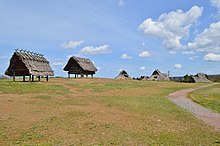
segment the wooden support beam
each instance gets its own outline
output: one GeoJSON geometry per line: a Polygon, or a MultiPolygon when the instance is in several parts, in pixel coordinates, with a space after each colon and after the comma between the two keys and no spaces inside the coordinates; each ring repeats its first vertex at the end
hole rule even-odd
{"type": "Polygon", "coordinates": [[[32,82],[34,82],[34,75],[32,75],[32,82]]]}
{"type": "Polygon", "coordinates": [[[13,72],[13,80],[15,83],[15,69],[13,72]]]}
{"type": "Polygon", "coordinates": [[[31,75],[29,75],[29,82],[31,82],[31,75]]]}
{"type": "Polygon", "coordinates": [[[49,78],[48,74],[46,77],[46,81],[48,82],[49,78]]]}
{"type": "Polygon", "coordinates": [[[70,74],[68,72],[68,78],[70,78],[70,74]]]}
{"type": "Polygon", "coordinates": [[[41,77],[42,76],[38,76],[38,81],[40,81],[41,77]]]}
{"type": "Polygon", "coordinates": [[[76,75],[75,73],[75,77],[76,79],[76,75]]]}
{"type": "Polygon", "coordinates": [[[92,78],[93,80],[93,74],[91,74],[92,78]]]}
{"type": "Polygon", "coordinates": [[[25,76],[23,76],[23,82],[25,82],[25,76]]]}

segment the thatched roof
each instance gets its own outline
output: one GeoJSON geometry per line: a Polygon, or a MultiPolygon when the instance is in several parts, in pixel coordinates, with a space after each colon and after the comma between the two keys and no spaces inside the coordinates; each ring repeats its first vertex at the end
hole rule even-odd
{"type": "Polygon", "coordinates": [[[160,80],[161,81],[166,80],[170,80],[169,76],[167,74],[163,73],[160,72],[159,69],[156,69],[152,74],[150,78],[147,80],[160,80]]]}
{"type": "Polygon", "coordinates": [[[69,71],[69,67],[71,66],[71,60],[72,60],[76,61],[81,68],[85,71],[87,71],[96,72],[97,70],[97,69],[94,65],[92,61],[90,59],[78,57],[72,56],[69,60],[67,64],[64,68],[64,71],[69,71]]]}
{"type": "Polygon", "coordinates": [[[19,70],[21,72],[18,74],[22,74],[21,70],[24,70],[25,72],[24,76],[25,75],[27,75],[27,70],[29,75],[42,76],[52,76],[54,75],[53,71],[50,66],[48,61],[46,59],[42,54],[39,54],[27,51],[17,50],[16,50],[13,55],[11,59],[10,60],[10,64],[8,68],[5,73],[7,75],[11,76],[13,75],[13,71],[19,70]]]}
{"type": "Polygon", "coordinates": [[[197,75],[193,76],[192,77],[193,79],[196,83],[205,82],[203,83],[207,82],[211,82],[211,81],[207,79],[206,75],[203,73],[198,73],[197,75]]]}
{"type": "Polygon", "coordinates": [[[124,70],[122,70],[117,77],[114,78],[117,79],[130,79],[130,77],[126,71],[124,70]]]}

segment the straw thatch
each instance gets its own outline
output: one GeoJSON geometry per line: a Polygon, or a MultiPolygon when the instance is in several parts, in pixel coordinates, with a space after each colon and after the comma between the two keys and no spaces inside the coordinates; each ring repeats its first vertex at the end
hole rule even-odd
{"type": "Polygon", "coordinates": [[[94,65],[92,61],[89,59],[78,57],[73,56],[73,57],[70,58],[67,64],[64,68],[64,71],[68,71],[68,74],[74,74],[87,75],[91,75],[96,74],[94,73],[98,70],[97,69],[94,65]]]}
{"type": "Polygon", "coordinates": [[[124,70],[122,70],[117,77],[114,78],[116,79],[131,79],[127,72],[124,70]]]}
{"type": "Polygon", "coordinates": [[[193,79],[195,83],[201,83],[212,82],[208,79],[207,79],[206,75],[203,73],[199,73],[194,76],[192,76],[193,79]]]}
{"type": "Polygon", "coordinates": [[[156,80],[161,81],[170,80],[169,76],[167,74],[163,73],[161,73],[158,69],[154,71],[151,76],[148,80],[156,80]]]}
{"type": "Polygon", "coordinates": [[[15,50],[15,51],[11,59],[10,60],[10,64],[8,68],[5,73],[6,75],[11,76],[28,76],[32,75],[37,76],[52,76],[54,75],[53,71],[50,66],[48,61],[44,58],[42,54],[39,54],[28,51],[19,50],[15,50]]]}

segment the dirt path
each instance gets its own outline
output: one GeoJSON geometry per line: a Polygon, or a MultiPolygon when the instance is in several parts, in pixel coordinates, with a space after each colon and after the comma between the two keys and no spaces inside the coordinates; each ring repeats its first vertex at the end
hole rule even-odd
{"type": "Polygon", "coordinates": [[[220,115],[219,113],[215,113],[212,111],[199,105],[199,104],[193,102],[191,99],[187,98],[187,93],[200,89],[208,87],[213,85],[215,84],[209,84],[211,85],[207,85],[194,88],[179,91],[169,94],[168,98],[176,104],[180,106],[190,112],[194,115],[199,119],[214,127],[215,127],[216,130],[220,130],[220,115]]]}

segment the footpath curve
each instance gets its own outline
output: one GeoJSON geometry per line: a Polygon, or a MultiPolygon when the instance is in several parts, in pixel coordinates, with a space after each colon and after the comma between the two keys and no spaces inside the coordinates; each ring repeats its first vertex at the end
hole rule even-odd
{"type": "Polygon", "coordinates": [[[183,90],[177,91],[172,93],[168,95],[168,99],[175,103],[177,105],[185,109],[190,112],[199,119],[203,121],[211,126],[213,126],[216,130],[220,130],[220,115],[219,113],[215,113],[212,111],[204,107],[203,107],[196,103],[191,100],[192,99],[187,98],[187,94],[190,92],[200,89],[208,87],[215,85],[215,83],[213,84],[211,84],[197,87],[183,90]]]}

